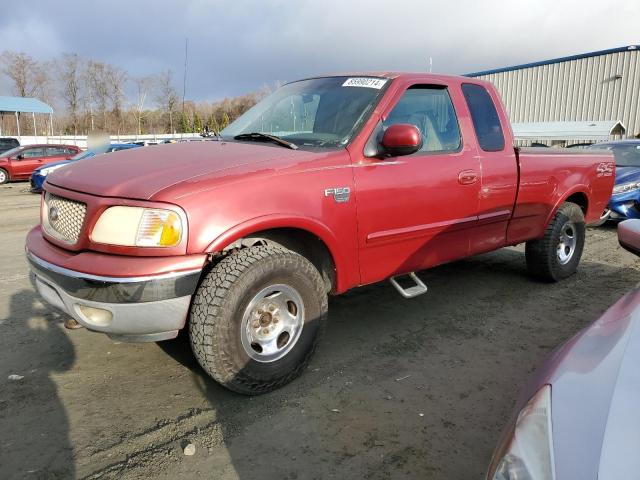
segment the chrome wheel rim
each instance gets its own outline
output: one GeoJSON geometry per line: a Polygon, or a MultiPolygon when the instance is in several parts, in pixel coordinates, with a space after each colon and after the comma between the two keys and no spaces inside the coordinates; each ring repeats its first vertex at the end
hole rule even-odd
{"type": "Polygon", "coordinates": [[[0,183],[4,183],[6,180],[6,173],[4,171],[0,171],[0,183]]]}
{"type": "Polygon", "coordinates": [[[559,241],[557,249],[557,255],[559,262],[563,265],[568,263],[571,259],[575,251],[576,243],[576,230],[575,225],[571,222],[567,222],[561,228],[559,241]]]}
{"type": "Polygon", "coordinates": [[[292,349],[299,339],[304,323],[305,313],[302,298],[295,288],[282,284],[277,284],[265,288],[258,292],[249,303],[243,315],[241,330],[241,340],[243,348],[249,357],[258,362],[267,363],[281,359],[292,349]]]}

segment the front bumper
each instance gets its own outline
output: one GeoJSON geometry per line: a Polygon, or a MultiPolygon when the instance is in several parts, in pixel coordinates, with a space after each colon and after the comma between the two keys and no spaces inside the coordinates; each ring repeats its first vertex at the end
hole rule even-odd
{"type": "Polygon", "coordinates": [[[157,341],[175,338],[185,324],[192,295],[196,289],[202,269],[196,269],[149,276],[117,277],[98,276],[67,269],[48,262],[37,256],[33,252],[27,251],[27,256],[37,290],[46,302],[68,314],[89,330],[106,333],[112,338],[125,341],[157,341]]]}
{"type": "Polygon", "coordinates": [[[607,207],[611,213],[609,218],[612,220],[620,220],[640,218],[640,192],[636,191],[613,195],[612,196],[607,207]]]}
{"type": "Polygon", "coordinates": [[[43,185],[46,178],[47,177],[35,174],[31,174],[33,175],[30,178],[30,184],[32,192],[37,193],[41,192],[42,190],[43,185]]]}

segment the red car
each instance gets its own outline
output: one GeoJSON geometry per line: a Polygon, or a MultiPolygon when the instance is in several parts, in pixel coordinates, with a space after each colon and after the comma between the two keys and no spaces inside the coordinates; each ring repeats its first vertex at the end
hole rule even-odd
{"type": "Polygon", "coordinates": [[[30,145],[17,147],[0,154],[0,184],[15,180],[28,180],[35,169],[49,163],[71,158],[82,150],[74,145],[54,144],[41,144],[39,145],[30,145]]]}
{"type": "Polygon", "coordinates": [[[287,383],[301,372],[317,346],[328,312],[327,296],[390,278],[403,297],[411,297],[427,291],[413,271],[526,241],[527,267],[536,278],[556,282],[576,272],[585,240],[585,222],[597,222],[611,195],[615,166],[611,152],[514,148],[512,130],[497,92],[490,83],[465,77],[387,73],[312,78],[287,84],[246,112],[212,141],[182,143],[117,152],[50,173],[45,183],[40,226],[33,228],[26,240],[27,255],[41,296],[88,328],[126,341],[158,341],[176,337],[181,329],[188,328],[194,353],[206,372],[226,387],[247,394],[263,393],[287,383]],[[410,273],[411,287],[393,277],[410,273]]]}

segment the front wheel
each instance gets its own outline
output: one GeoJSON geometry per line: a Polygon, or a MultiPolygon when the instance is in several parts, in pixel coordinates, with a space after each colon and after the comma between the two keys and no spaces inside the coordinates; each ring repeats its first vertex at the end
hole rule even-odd
{"type": "Polygon", "coordinates": [[[545,281],[555,282],[568,277],[576,272],[584,248],[585,236],[585,221],[583,212],[579,206],[570,202],[565,202],[559,209],[547,228],[543,238],[527,242],[525,251],[528,270],[535,277],[545,281]]]}
{"type": "Polygon", "coordinates": [[[327,317],[328,303],[324,283],[319,271],[305,258],[276,244],[242,249],[226,257],[213,267],[203,280],[194,297],[189,320],[189,330],[192,349],[199,363],[210,376],[224,386],[239,393],[250,395],[264,393],[280,387],[297,377],[308,363],[315,350],[327,317]]]}
{"type": "Polygon", "coordinates": [[[0,168],[0,184],[4,184],[8,182],[9,180],[9,176],[7,171],[3,169],[0,168]]]}

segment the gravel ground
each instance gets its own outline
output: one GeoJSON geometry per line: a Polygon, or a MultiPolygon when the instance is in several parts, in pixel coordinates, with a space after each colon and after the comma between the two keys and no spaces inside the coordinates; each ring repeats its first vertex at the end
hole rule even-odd
{"type": "Polygon", "coordinates": [[[403,300],[387,282],[362,288],[330,300],[330,321],[324,341],[306,373],[297,381],[271,394],[252,398],[232,394],[208,379],[196,364],[184,340],[153,344],[124,344],[84,330],[68,331],[62,325],[64,318],[45,307],[32,290],[23,253],[24,235],[38,220],[39,197],[26,192],[26,183],[0,186],[1,233],[0,292],[0,478],[56,479],[83,478],[347,479],[482,479],[500,432],[508,418],[520,386],[546,354],[592,320],[640,280],[640,261],[618,247],[614,228],[589,229],[586,249],[578,274],[557,285],[537,283],[527,277],[522,247],[509,248],[420,273],[430,292],[413,300],[403,300]],[[196,453],[187,457],[182,450],[191,443],[196,453]],[[25,376],[19,381],[8,380],[9,375],[25,376]]]}

